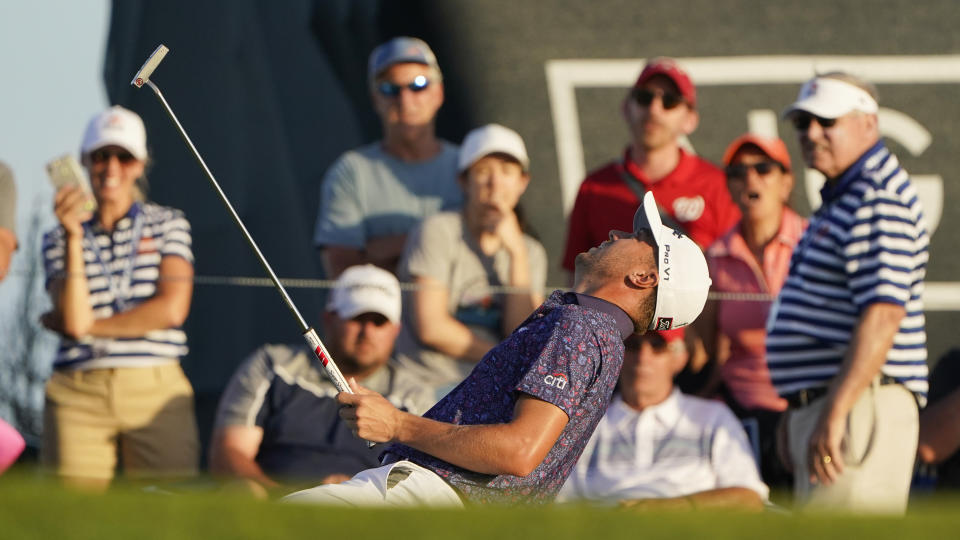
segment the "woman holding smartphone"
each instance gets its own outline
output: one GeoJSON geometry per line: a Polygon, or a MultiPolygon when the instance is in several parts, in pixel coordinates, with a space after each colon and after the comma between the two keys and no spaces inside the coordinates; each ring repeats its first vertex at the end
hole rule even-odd
{"type": "Polygon", "coordinates": [[[146,202],[138,184],[147,166],[146,132],[142,120],[133,112],[116,105],[94,117],[87,126],[81,149],[82,161],[89,174],[97,210],[91,211],[90,194],[78,184],[61,188],[55,195],[54,210],[60,225],[44,236],[43,249],[48,290],[55,309],[45,317],[45,325],[61,334],[62,339],[46,389],[42,462],[68,483],[104,489],[120,468],[129,477],[184,477],[196,474],[199,454],[192,389],[181,369],[179,359],[187,352],[186,337],[180,327],[188,315],[192,293],[193,259],[189,224],[180,211],[146,202]]]}

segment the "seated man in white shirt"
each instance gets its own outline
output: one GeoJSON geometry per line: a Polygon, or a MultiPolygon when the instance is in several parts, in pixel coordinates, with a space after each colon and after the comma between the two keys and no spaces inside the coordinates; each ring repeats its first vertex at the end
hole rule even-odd
{"type": "Polygon", "coordinates": [[[694,509],[699,508],[728,508],[761,509],[768,497],[769,489],[761,480],[748,440],[739,421],[723,403],[682,394],[674,385],[674,376],[682,370],[689,357],[680,339],[668,343],[661,333],[649,332],[643,335],[634,334],[625,343],[626,349],[617,393],[558,497],[558,501],[587,500],[641,509],[654,508],[694,509]]]}

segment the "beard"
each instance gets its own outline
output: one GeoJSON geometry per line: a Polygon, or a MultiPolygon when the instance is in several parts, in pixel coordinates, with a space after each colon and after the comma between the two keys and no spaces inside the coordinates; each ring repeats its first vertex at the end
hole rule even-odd
{"type": "Polygon", "coordinates": [[[636,307],[633,314],[634,329],[636,333],[642,333],[649,329],[655,315],[657,295],[657,289],[654,289],[651,294],[645,297],[636,307]]]}

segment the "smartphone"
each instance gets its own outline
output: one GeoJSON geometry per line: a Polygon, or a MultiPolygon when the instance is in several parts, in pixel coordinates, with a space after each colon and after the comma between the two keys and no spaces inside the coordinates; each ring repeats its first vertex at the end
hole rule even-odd
{"type": "Polygon", "coordinates": [[[46,166],[49,178],[55,190],[58,191],[65,186],[70,185],[79,186],[88,196],[88,202],[84,209],[93,212],[97,207],[96,201],[93,195],[91,185],[85,171],[75,157],[71,154],[67,154],[49,161],[46,166]]]}

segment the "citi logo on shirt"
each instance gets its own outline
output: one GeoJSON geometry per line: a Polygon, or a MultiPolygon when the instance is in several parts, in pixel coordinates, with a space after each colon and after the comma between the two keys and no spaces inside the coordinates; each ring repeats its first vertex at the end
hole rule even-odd
{"type": "Polygon", "coordinates": [[[556,387],[556,388],[561,390],[564,389],[567,383],[567,379],[565,375],[561,373],[552,373],[554,374],[547,375],[544,379],[544,383],[550,386],[556,387]]]}

